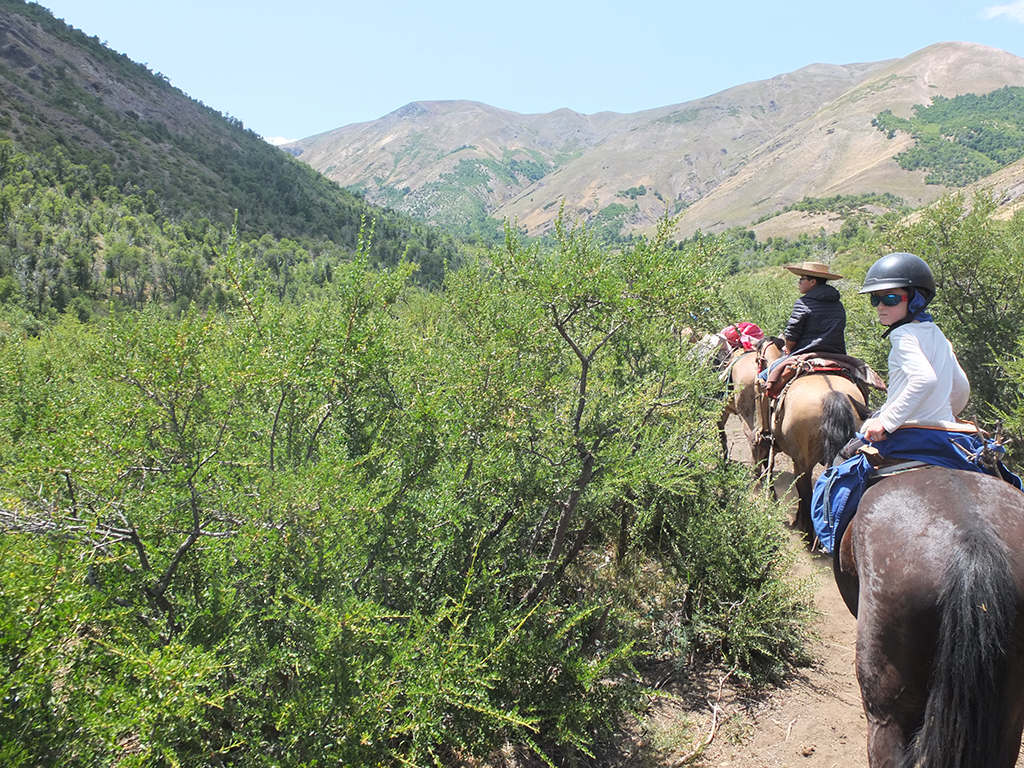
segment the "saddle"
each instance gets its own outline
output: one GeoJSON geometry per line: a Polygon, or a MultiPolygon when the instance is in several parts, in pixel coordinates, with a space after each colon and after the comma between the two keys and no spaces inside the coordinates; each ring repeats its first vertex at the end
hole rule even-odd
{"type": "Polygon", "coordinates": [[[936,465],[920,459],[889,457],[883,456],[876,447],[859,439],[853,439],[843,450],[833,466],[826,469],[816,483],[812,496],[811,515],[818,541],[824,551],[831,552],[836,559],[840,561],[840,544],[856,511],[861,495],[870,487],[884,479],[908,472],[932,468],[936,465]]]}
{"type": "Polygon", "coordinates": [[[920,426],[899,428],[885,440],[874,444],[867,444],[860,440],[851,441],[840,455],[841,461],[826,469],[815,483],[811,506],[811,517],[819,540],[825,550],[835,553],[864,492],[869,486],[883,479],[909,471],[925,470],[935,466],[985,473],[1001,478],[1018,489],[1022,488],[1022,481],[1004,466],[1001,460],[1004,450],[999,439],[992,440],[988,434],[967,421],[951,428],[920,426]]]}
{"type": "Polygon", "coordinates": [[[829,373],[846,377],[859,388],[866,402],[869,388],[885,391],[887,386],[882,378],[862,360],[844,354],[834,353],[822,354],[811,352],[791,356],[770,370],[765,386],[768,397],[774,399],[779,398],[788,383],[798,376],[811,373],[820,374],[829,373]]]}

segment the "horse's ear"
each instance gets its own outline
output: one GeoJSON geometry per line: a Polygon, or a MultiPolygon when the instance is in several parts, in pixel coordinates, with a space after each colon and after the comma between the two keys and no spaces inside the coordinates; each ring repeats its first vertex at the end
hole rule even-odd
{"type": "Polygon", "coordinates": [[[784,339],[780,337],[771,337],[771,342],[775,347],[781,351],[784,347],[784,339]]]}

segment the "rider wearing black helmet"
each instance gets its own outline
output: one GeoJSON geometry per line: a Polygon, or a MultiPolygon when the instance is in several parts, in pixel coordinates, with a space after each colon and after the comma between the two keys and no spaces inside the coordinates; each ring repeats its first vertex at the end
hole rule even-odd
{"type": "Polygon", "coordinates": [[[935,279],[929,266],[917,255],[899,252],[882,257],[869,268],[860,292],[870,294],[872,306],[877,307],[879,322],[888,327],[883,337],[889,337],[892,345],[888,360],[889,378],[887,399],[877,414],[865,422],[860,430],[869,441],[880,441],[901,426],[926,426],[957,430],[956,416],[966,405],[970,392],[969,382],[954,353],[951,345],[925,308],[935,295],[935,279]]]}
{"type": "Polygon", "coordinates": [[[815,484],[810,515],[823,548],[837,553],[847,527],[876,467],[884,463],[925,464],[997,475],[1020,489],[1023,483],[997,460],[1004,449],[970,423],[955,420],[967,403],[971,388],[951,346],[926,309],[936,292],[935,278],[927,264],[914,254],[899,252],[882,257],[869,268],[860,292],[869,294],[892,345],[889,357],[889,381],[886,401],[877,414],[863,423],[860,432],[871,445],[858,438],[850,442],[841,454],[846,460],[825,469],[815,484]]]}

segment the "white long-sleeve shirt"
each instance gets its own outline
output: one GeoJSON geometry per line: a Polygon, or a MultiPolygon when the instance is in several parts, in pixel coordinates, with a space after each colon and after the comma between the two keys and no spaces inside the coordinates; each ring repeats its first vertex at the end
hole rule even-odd
{"type": "Polygon", "coordinates": [[[963,410],[969,398],[970,386],[967,377],[957,360],[950,343],[934,322],[912,322],[894,329],[890,335],[892,346],[888,359],[889,377],[887,398],[878,415],[886,431],[891,433],[898,427],[906,425],[956,427],[955,416],[963,410]]]}

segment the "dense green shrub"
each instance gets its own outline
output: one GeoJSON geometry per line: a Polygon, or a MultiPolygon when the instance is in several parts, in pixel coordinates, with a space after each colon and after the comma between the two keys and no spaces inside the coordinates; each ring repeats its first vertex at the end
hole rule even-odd
{"type": "Polygon", "coordinates": [[[443,765],[471,755],[483,759],[505,745],[569,764],[601,764],[645,698],[635,665],[648,658],[723,663],[757,679],[770,678],[801,657],[802,601],[786,578],[785,541],[776,507],[750,507],[746,471],[720,461],[713,425],[717,402],[715,377],[692,362],[671,333],[675,320],[707,304],[718,281],[713,251],[669,248],[666,225],[659,238],[620,253],[601,250],[585,232],[559,228],[556,251],[527,248],[510,231],[506,246],[448,276],[443,293],[428,294],[409,288],[410,270],[371,271],[366,253],[338,270],[319,298],[297,305],[280,299],[274,277],[234,245],[223,262],[228,309],[168,316],[154,306],[83,325],[72,316],[33,337],[10,330],[0,340],[0,549],[0,664],[0,755],[10,765],[443,765]]]}

